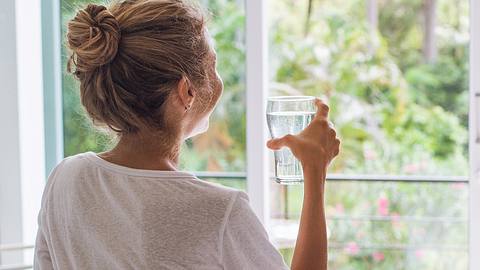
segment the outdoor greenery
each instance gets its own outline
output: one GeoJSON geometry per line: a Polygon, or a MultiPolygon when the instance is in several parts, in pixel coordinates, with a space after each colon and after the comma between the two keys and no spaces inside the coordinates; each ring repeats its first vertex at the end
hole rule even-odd
{"type": "MultiPolygon", "coordinates": [[[[367,14],[367,0],[269,0],[269,40],[271,95],[312,95],[324,97],[331,106],[331,117],[342,140],[342,151],[331,167],[332,173],[353,174],[466,176],[468,171],[467,146],[468,80],[468,1],[436,0],[436,13],[434,59],[425,55],[425,0],[377,0],[378,24],[369,20],[367,14]]],[[[466,269],[468,257],[467,242],[468,190],[465,184],[388,182],[332,182],[327,183],[326,197],[329,234],[329,269],[466,269]]],[[[243,0],[202,0],[212,12],[208,30],[213,37],[218,57],[218,68],[226,87],[220,103],[212,117],[209,131],[186,142],[182,149],[181,169],[197,171],[245,171],[245,109],[245,18],[243,0]]],[[[65,156],[87,151],[102,151],[112,146],[116,139],[107,132],[94,131],[79,102],[78,85],[71,76],[63,72],[65,156]]],[[[302,185],[274,188],[273,218],[299,219],[302,201],[302,185]]],[[[87,0],[62,0],[62,28],[65,34],[66,23],[73,15],[78,4],[91,2],[87,0]]],[[[210,180],[245,190],[245,180],[210,180]]],[[[287,262],[291,259],[293,249],[281,249],[287,262]]],[[[67,52],[63,49],[64,69],[67,52]]]]}
{"type": "Polygon", "coordinates": [[[271,1],[271,43],[271,68],[274,94],[305,94],[323,96],[328,99],[331,106],[332,118],[343,139],[342,153],[335,163],[334,171],[344,173],[417,174],[466,175],[467,171],[467,121],[468,27],[464,21],[468,13],[467,1],[437,1],[438,32],[442,34],[437,36],[438,60],[427,65],[422,55],[421,9],[423,1],[379,1],[379,30],[370,29],[365,13],[366,0],[348,1],[339,6],[333,1],[315,1],[310,21],[309,32],[305,33],[305,24],[297,19],[306,17],[307,1],[271,1]],[[456,18],[460,21],[458,26],[451,21],[456,18]],[[458,13],[450,11],[460,9],[458,13]]]}
{"type": "MultiPolygon", "coordinates": [[[[370,1],[363,0],[347,1],[270,1],[270,65],[272,94],[293,95],[304,94],[321,96],[329,101],[333,121],[342,139],[342,153],[332,165],[332,172],[348,174],[429,175],[466,175],[468,171],[467,151],[468,69],[468,1],[436,1],[435,47],[437,58],[427,60],[423,51],[425,39],[424,9],[427,1],[418,0],[370,1]],[[367,18],[367,2],[378,2],[378,26],[367,18]]],[[[412,183],[371,183],[355,182],[328,182],[326,198],[329,233],[329,269],[467,269],[467,240],[468,192],[464,184],[412,183]]],[[[301,209],[302,187],[290,186],[285,191],[287,204],[281,212],[290,219],[298,219],[301,209]]],[[[286,258],[290,258],[292,249],[281,250],[286,258]]]]}

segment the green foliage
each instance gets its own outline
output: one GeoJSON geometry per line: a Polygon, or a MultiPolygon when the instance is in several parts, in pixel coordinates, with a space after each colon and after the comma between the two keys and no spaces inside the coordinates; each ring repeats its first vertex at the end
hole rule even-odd
{"type": "MultiPolygon", "coordinates": [[[[272,93],[277,94],[322,96],[329,101],[333,121],[342,140],[342,152],[331,167],[332,172],[362,174],[466,175],[468,171],[467,147],[468,39],[468,3],[443,0],[437,1],[437,43],[438,57],[434,63],[426,64],[422,54],[423,37],[422,16],[423,0],[379,1],[379,30],[373,32],[366,21],[365,0],[345,1],[340,7],[337,1],[314,1],[308,35],[297,20],[306,14],[307,1],[270,1],[271,18],[270,37],[272,93]]],[[[468,191],[465,185],[394,183],[331,182],[327,184],[326,200],[329,231],[329,269],[464,269],[467,264],[467,214],[468,191]],[[380,202],[389,204],[380,211],[380,202]],[[447,259],[453,256],[459,259],[453,261],[447,259]]],[[[284,217],[295,219],[299,218],[302,202],[302,187],[287,187],[284,217]]],[[[293,249],[281,249],[286,261],[291,261],[293,249]]]]}
{"type": "MultiPolygon", "coordinates": [[[[326,191],[326,209],[329,249],[329,269],[453,269],[466,269],[468,254],[466,248],[468,242],[467,225],[468,207],[468,186],[463,184],[414,183],[362,182],[327,182],[326,191]],[[450,260],[453,255],[457,260],[450,260]]],[[[288,186],[288,211],[290,219],[296,219],[300,217],[303,187],[299,186],[288,186]]],[[[287,262],[291,262],[294,249],[281,249],[280,251],[287,262]]]]}
{"type": "Polygon", "coordinates": [[[245,171],[245,165],[246,133],[245,108],[245,42],[244,23],[245,19],[243,7],[239,6],[235,1],[219,0],[209,1],[209,9],[211,13],[209,32],[213,38],[217,55],[217,69],[224,82],[224,90],[223,95],[216,109],[211,118],[209,131],[192,139],[190,144],[186,144],[182,149],[181,160],[181,167],[189,170],[234,171],[245,171]]]}
{"type": "MultiPolygon", "coordinates": [[[[209,1],[209,9],[211,13],[209,31],[214,41],[217,54],[217,64],[218,70],[224,82],[225,90],[217,109],[211,117],[209,132],[188,141],[182,149],[180,164],[183,169],[199,171],[207,170],[222,171],[245,171],[245,131],[246,127],[245,116],[245,83],[244,9],[235,2],[228,0],[209,1]],[[226,17],[220,15],[225,13],[230,15],[226,17]]],[[[87,151],[101,152],[109,149],[115,144],[116,139],[113,133],[94,126],[81,105],[78,90],[78,82],[74,80],[73,76],[66,72],[66,64],[69,54],[65,46],[62,49],[62,61],[65,147],[65,157],[87,151]]],[[[65,36],[67,23],[74,15],[77,9],[93,1],[87,0],[62,0],[62,35],[65,36]]],[[[94,1],[101,3],[106,3],[109,1],[94,1]]]]}
{"type": "Polygon", "coordinates": [[[418,1],[396,1],[380,4],[380,29],[376,33],[370,30],[363,13],[357,11],[361,6],[364,11],[364,1],[352,1],[346,7],[336,8],[331,0],[318,3],[312,14],[310,31],[307,36],[295,20],[306,11],[306,1],[295,6],[289,1],[275,1],[271,8],[277,11],[272,16],[272,26],[270,31],[272,84],[274,94],[304,94],[328,97],[332,110],[332,118],[343,140],[342,154],[334,165],[334,171],[340,172],[403,174],[407,173],[422,174],[467,175],[466,149],[467,141],[466,131],[467,107],[466,103],[468,64],[465,43],[444,43],[441,38],[438,61],[424,65],[421,52],[422,33],[417,31],[422,2],[418,1]],[[364,151],[374,152],[375,158],[371,160],[365,158],[364,151]],[[411,165],[419,162],[423,164],[418,170],[410,171],[411,165]],[[369,163],[375,163],[376,170],[372,172],[369,163]],[[455,162],[444,162],[454,157],[455,162]]]}
{"type": "MultiPolygon", "coordinates": [[[[69,54],[65,45],[67,40],[62,39],[62,68],[63,108],[64,128],[64,155],[68,156],[87,151],[101,152],[106,150],[113,146],[115,142],[115,137],[108,130],[94,127],[81,104],[78,89],[79,85],[72,75],[67,73],[66,66],[69,54]]],[[[61,3],[62,16],[61,17],[62,23],[61,27],[62,33],[62,37],[66,37],[67,25],[68,20],[72,19],[77,9],[93,1],[83,0],[63,0],[61,3]]],[[[103,3],[106,1],[98,1],[97,2],[103,3]]]]}

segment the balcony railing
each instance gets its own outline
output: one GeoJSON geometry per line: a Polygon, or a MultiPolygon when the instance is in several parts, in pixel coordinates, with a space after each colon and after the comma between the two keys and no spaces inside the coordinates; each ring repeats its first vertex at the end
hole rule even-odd
{"type": "MultiPolygon", "coordinates": [[[[467,176],[435,176],[413,175],[389,175],[327,174],[327,181],[356,182],[416,183],[451,184],[468,184],[469,181],[467,176]]],[[[273,216],[270,225],[270,233],[273,241],[277,248],[290,248],[294,246],[298,230],[298,220],[299,216],[292,215],[288,209],[288,188],[283,188],[280,194],[283,207],[283,212],[281,216],[273,216]]],[[[468,224],[468,218],[449,217],[409,216],[387,216],[365,215],[358,216],[344,215],[334,215],[332,216],[326,216],[327,220],[334,222],[338,221],[359,222],[394,222],[424,223],[461,224],[468,224]]],[[[440,246],[418,245],[412,246],[407,244],[397,243],[376,244],[366,243],[359,245],[359,248],[365,249],[408,250],[413,248],[432,249],[443,251],[449,251],[464,252],[468,251],[466,246],[458,245],[444,245],[440,246]]],[[[193,172],[199,179],[229,180],[245,180],[246,174],[242,172],[193,172]]],[[[328,248],[335,249],[342,249],[348,246],[344,243],[331,241],[328,248]]],[[[273,175],[271,177],[273,182],[273,175]]]]}
{"type": "MultiPolygon", "coordinates": [[[[380,182],[407,182],[420,183],[424,182],[429,183],[433,183],[437,182],[442,183],[468,183],[468,176],[434,176],[416,175],[375,175],[367,174],[369,175],[357,174],[327,174],[327,181],[357,181],[380,182]]],[[[211,172],[201,171],[192,173],[199,178],[220,179],[246,179],[246,172],[211,172]]]]}

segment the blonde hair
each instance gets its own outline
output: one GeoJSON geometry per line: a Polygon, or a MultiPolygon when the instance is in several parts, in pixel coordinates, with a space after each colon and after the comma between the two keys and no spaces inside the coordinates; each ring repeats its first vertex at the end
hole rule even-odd
{"type": "Polygon", "coordinates": [[[112,4],[110,8],[100,5],[89,4],[85,9],[79,10],[75,17],[68,23],[67,44],[71,52],[67,67],[68,71],[73,73],[80,82],[80,90],[81,102],[95,124],[105,124],[118,133],[134,133],[145,127],[165,129],[164,113],[163,106],[171,91],[175,88],[182,77],[186,77],[194,86],[201,87],[207,84],[206,67],[210,46],[206,37],[204,12],[192,3],[180,0],[126,0],[112,4]]]}

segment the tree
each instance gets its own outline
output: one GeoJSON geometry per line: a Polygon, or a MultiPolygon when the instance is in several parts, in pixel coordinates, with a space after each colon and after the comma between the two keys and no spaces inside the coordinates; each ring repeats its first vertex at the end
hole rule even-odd
{"type": "Polygon", "coordinates": [[[367,20],[372,31],[377,31],[378,27],[378,5],[377,0],[366,0],[367,6],[366,11],[367,9],[367,20]]]}
{"type": "Polygon", "coordinates": [[[424,34],[423,49],[424,61],[427,63],[432,63],[436,61],[437,55],[437,49],[435,36],[436,16],[435,17],[436,11],[436,0],[425,0],[423,6],[424,28],[424,34]]]}

